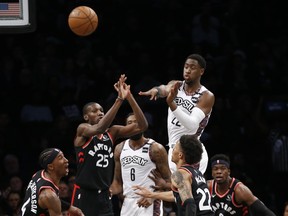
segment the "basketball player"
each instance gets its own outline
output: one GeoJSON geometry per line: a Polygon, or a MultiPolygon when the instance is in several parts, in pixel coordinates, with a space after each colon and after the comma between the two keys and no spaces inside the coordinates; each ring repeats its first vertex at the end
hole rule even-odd
{"type": "Polygon", "coordinates": [[[172,157],[172,161],[177,165],[177,169],[172,175],[172,190],[163,192],[153,192],[144,187],[138,185],[133,187],[136,191],[134,192],[144,197],[155,199],[159,199],[170,202],[176,202],[177,206],[177,216],[196,216],[194,215],[210,216],[214,215],[210,206],[211,198],[205,178],[201,172],[192,165],[200,161],[203,152],[203,148],[201,143],[198,138],[194,135],[182,135],[180,139],[176,144],[173,150],[172,157]]]}
{"type": "MultiPolygon", "coordinates": [[[[113,195],[123,193],[124,199],[121,211],[121,216],[133,216],[140,215],[151,216],[162,215],[162,200],[153,200],[142,197],[134,193],[132,186],[134,185],[138,185],[146,187],[152,190],[151,186],[155,186],[155,182],[148,175],[156,169],[159,172],[161,176],[169,185],[171,188],[170,181],[171,174],[169,169],[167,152],[163,145],[156,142],[152,139],[144,137],[143,133],[139,133],[122,142],[116,146],[114,154],[115,166],[114,178],[110,190],[113,195]]],[[[126,125],[137,123],[137,119],[133,113],[129,113],[126,119],[126,125]]]]}
{"type": "MultiPolygon", "coordinates": [[[[150,96],[150,100],[156,100],[161,97],[166,97],[166,101],[169,107],[168,112],[167,123],[169,148],[168,157],[169,164],[172,174],[176,169],[176,165],[171,161],[172,151],[177,141],[180,139],[181,135],[188,134],[197,135],[199,140],[207,124],[210,117],[215,100],[214,94],[201,84],[200,80],[206,69],[206,61],[200,54],[193,54],[188,56],[184,64],[183,75],[184,81],[174,80],[170,81],[167,85],[161,85],[153,88],[145,92],[140,91],[139,95],[150,96]]],[[[203,143],[203,154],[199,166],[200,171],[204,174],[208,164],[208,155],[203,143]]]]}
{"type": "Polygon", "coordinates": [[[62,211],[67,211],[72,215],[82,216],[84,215],[81,210],[75,207],[64,201],[60,200],[59,195],[59,185],[61,178],[68,175],[68,161],[63,154],[61,150],[54,148],[49,148],[42,151],[39,157],[39,163],[43,169],[35,173],[32,178],[27,187],[26,193],[24,199],[21,209],[21,216],[34,216],[38,215],[45,216],[62,216],[62,211]]]}
{"type": "Polygon", "coordinates": [[[83,116],[86,122],[87,123],[82,123],[78,126],[74,143],[76,153],[77,165],[77,169],[73,194],[72,195],[72,204],[80,208],[84,214],[90,216],[90,215],[97,216],[104,215],[106,216],[113,215],[113,207],[110,198],[109,188],[113,179],[114,164],[113,151],[115,141],[119,138],[129,137],[142,132],[148,128],[148,123],[142,111],[138,105],[130,91],[130,86],[125,83],[126,79],[126,75],[121,75],[118,82],[113,86],[118,93],[118,97],[113,105],[105,115],[102,106],[95,102],[92,102],[85,105],[83,109],[83,116]],[[119,125],[114,125],[110,126],[115,117],[118,110],[125,99],[127,100],[131,107],[137,121],[125,126],[119,125]]]}
{"type": "Polygon", "coordinates": [[[212,209],[215,213],[216,216],[227,216],[225,215],[244,216],[249,214],[247,213],[252,213],[252,215],[271,216],[275,216],[275,214],[269,209],[255,196],[253,194],[250,189],[237,179],[230,176],[230,160],[228,156],[223,154],[217,154],[210,158],[212,169],[212,174],[213,180],[208,180],[207,183],[212,196],[211,201],[212,209]]]}

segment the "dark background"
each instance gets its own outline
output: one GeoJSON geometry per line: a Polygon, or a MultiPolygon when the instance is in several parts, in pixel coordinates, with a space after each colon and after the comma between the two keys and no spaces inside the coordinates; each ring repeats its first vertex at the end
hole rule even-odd
{"type": "MultiPolygon", "coordinates": [[[[150,102],[148,98],[138,97],[137,93],[173,79],[182,79],[183,64],[188,54],[199,53],[206,58],[208,65],[201,82],[216,95],[216,101],[211,118],[202,138],[210,157],[216,153],[226,153],[231,157],[232,174],[247,184],[253,192],[257,196],[276,213],[281,214],[287,195],[288,152],[278,147],[275,143],[287,137],[287,115],[288,111],[287,86],[288,82],[287,63],[287,11],[283,1],[213,0],[200,1],[188,0],[147,0],[143,1],[119,0],[95,0],[91,1],[55,0],[38,0],[36,4],[36,32],[22,34],[0,34],[1,47],[0,52],[0,123],[1,131],[0,158],[10,153],[17,154],[21,163],[21,174],[25,182],[30,179],[33,172],[38,169],[37,158],[41,150],[47,147],[60,147],[70,159],[71,170],[75,169],[73,143],[76,127],[81,121],[81,108],[88,101],[98,101],[107,111],[116,97],[113,85],[123,72],[128,76],[127,82],[149,120],[150,127],[146,134],[166,146],[167,142],[166,120],[167,106],[164,100],[150,102]],[[99,26],[92,35],[85,37],[76,36],[68,27],[67,19],[72,9],[82,4],[94,9],[99,18],[99,26]],[[273,163],[273,154],[280,161],[273,163]]],[[[130,111],[128,105],[124,104],[114,122],[122,124],[126,114],[130,111]]],[[[2,166],[1,177],[5,176],[5,170],[2,166]]],[[[6,187],[2,177],[2,188],[6,187]]],[[[209,166],[206,177],[210,176],[209,166]]]]}

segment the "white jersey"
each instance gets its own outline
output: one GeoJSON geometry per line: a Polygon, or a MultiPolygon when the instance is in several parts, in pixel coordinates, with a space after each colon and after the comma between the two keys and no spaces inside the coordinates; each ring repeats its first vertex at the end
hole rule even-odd
{"type": "Polygon", "coordinates": [[[151,161],[150,154],[150,148],[152,143],[155,142],[153,139],[149,139],[140,149],[134,150],[129,146],[129,139],[124,142],[124,144],[120,155],[121,171],[122,171],[123,189],[124,201],[122,205],[120,215],[123,216],[159,216],[163,214],[162,207],[163,209],[163,204],[161,200],[154,200],[153,204],[146,208],[142,207],[139,207],[137,202],[142,197],[134,193],[132,186],[137,185],[143,186],[152,191],[151,185],[155,186],[155,182],[148,177],[153,169],[157,168],[156,167],[155,163],[151,161]]]}
{"type": "Polygon", "coordinates": [[[121,170],[122,174],[123,186],[123,196],[133,198],[141,196],[135,194],[131,186],[138,185],[143,186],[151,190],[151,185],[155,186],[155,182],[148,177],[153,169],[157,168],[156,167],[155,163],[151,161],[149,150],[152,143],[155,142],[153,139],[149,139],[140,149],[134,150],[129,146],[129,139],[124,142],[123,148],[120,155],[121,170]]]}
{"type": "MultiPolygon", "coordinates": [[[[201,86],[199,90],[195,92],[195,94],[191,96],[186,94],[184,88],[184,84],[185,82],[183,81],[181,86],[179,87],[177,95],[175,99],[174,100],[178,107],[179,108],[187,114],[191,116],[192,110],[197,104],[203,92],[207,90],[205,86],[201,86]]],[[[180,123],[174,115],[170,108],[168,108],[168,114],[167,123],[169,147],[173,147],[183,134],[192,134],[190,130],[186,128],[182,125],[180,123]]],[[[201,122],[198,129],[196,133],[199,139],[204,130],[204,129],[208,123],[208,121],[210,117],[211,111],[201,122]]]]}
{"type": "MultiPolygon", "coordinates": [[[[182,135],[187,134],[194,134],[190,130],[184,127],[177,119],[169,107],[168,109],[167,125],[168,133],[168,143],[169,147],[168,156],[168,161],[170,169],[172,173],[176,171],[176,164],[172,162],[172,151],[176,143],[182,135]]],[[[192,95],[186,95],[184,88],[184,80],[179,88],[177,95],[174,100],[178,107],[179,108],[189,115],[191,115],[193,109],[197,104],[204,91],[208,89],[203,86],[192,95]]],[[[202,144],[203,149],[202,158],[198,166],[200,171],[204,174],[207,168],[208,162],[208,154],[204,145],[202,144]]],[[[200,123],[196,133],[199,139],[205,128],[208,123],[211,113],[205,116],[203,120],[200,123]]]]}

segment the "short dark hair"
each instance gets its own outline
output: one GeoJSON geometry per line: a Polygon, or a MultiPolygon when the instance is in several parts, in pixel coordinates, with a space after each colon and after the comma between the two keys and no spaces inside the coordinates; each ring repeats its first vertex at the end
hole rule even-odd
{"type": "Polygon", "coordinates": [[[82,112],[84,116],[87,112],[87,108],[93,104],[97,103],[95,102],[88,102],[90,103],[86,103],[83,107],[82,112]]]}
{"type": "Polygon", "coordinates": [[[194,164],[199,162],[201,160],[203,151],[202,144],[198,138],[194,135],[182,135],[180,138],[179,142],[185,156],[185,159],[186,163],[190,164],[194,164]]]}
{"type": "Polygon", "coordinates": [[[56,148],[49,148],[45,149],[40,153],[39,158],[39,163],[42,168],[46,169],[48,164],[52,163],[53,161],[54,160],[61,150],[60,150],[56,148]]]}
{"type": "Polygon", "coordinates": [[[203,56],[202,56],[198,54],[192,54],[188,56],[187,59],[192,59],[197,60],[199,65],[201,66],[199,67],[206,69],[206,61],[203,56]]]}

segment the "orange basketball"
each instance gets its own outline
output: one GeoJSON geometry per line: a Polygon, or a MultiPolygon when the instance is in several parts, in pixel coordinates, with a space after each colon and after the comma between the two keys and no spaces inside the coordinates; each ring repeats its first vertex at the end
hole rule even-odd
{"type": "Polygon", "coordinates": [[[87,36],[93,33],[96,29],[98,25],[98,17],[94,10],[87,6],[79,6],[75,8],[74,8],[69,15],[68,22],[70,28],[76,35],[81,36],[87,36]]]}

